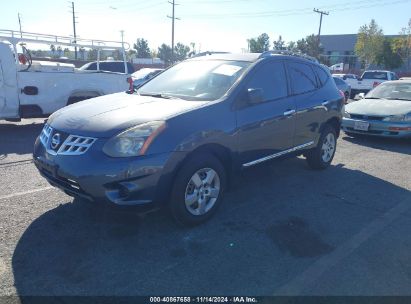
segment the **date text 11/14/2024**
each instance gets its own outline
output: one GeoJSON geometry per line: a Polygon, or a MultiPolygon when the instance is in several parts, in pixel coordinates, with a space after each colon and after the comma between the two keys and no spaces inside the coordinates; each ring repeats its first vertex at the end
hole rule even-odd
{"type": "Polygon", "coordinates": [[[233,297],[218,297],[208,296],[186,297],[177,297],[171,296],[173,297],[150,297],[150,303],[258,303],[258,300],[254,297],[235,296],[233,297]]]}

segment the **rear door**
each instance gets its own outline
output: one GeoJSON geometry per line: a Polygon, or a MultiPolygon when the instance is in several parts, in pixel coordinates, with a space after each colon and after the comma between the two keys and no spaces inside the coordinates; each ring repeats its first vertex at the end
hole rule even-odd
{"type": "MultiPolygon", "coordinates": [[[[314,71],[313,64],[297,61],[291,61],[287,61],[287,69],[290,79],[292,92],[296,106],[295,131],[295,135],[294,146],[299,147],[311,144],[315,141],[318,135],[320,126],[324,119],[324,115],[326,110],[326,106],[329,101],[326,94],[322,93],[319,89],[320,84],[314,71]]],[[[331,79],[327,81],[333,81],[331,79]]]]}
{"type": "Polygon", "coordinates": [[[283,151],[288,149],[292,146],[295,126],[295,105],[293,99],[289,97],[288,90],[288,84],[283,61],[275,61],[262,62],[250,76],[242,89],[243,91],[237,104],[241,104],[237,111],[237,131],[239,159],[243,165],[248,166],[253,164],[266,157],[270,157],[283,151]],[[257,104],[250,104],[245,101],[248,89],[262,89],[264,102],[257,104]]]}

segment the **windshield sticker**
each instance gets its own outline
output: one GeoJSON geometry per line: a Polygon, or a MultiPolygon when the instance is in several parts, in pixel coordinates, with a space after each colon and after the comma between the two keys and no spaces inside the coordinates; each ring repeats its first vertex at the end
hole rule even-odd
{"type": "Polygon", "coordinates": [[[223,64],[213,71],[212,73],[224,75],[228,76],[232,76],[242,68],[243,67],[233,65],[223,64]]]}

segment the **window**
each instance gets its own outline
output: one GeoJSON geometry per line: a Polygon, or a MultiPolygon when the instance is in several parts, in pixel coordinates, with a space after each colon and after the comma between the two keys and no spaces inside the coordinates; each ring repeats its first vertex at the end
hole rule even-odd
{"type": "Polygon", "coordinates": [[[296,62],[289,62],[288,67],[290,75],[290,79],[294,94],[300,94],[311,91],[315,90],[317,86],[316,81],[315,75],[311,67],[307,64],[300,63],[296,62]]]}
{"type": "Polygon", "coordinates": [[[254,75],[248,85],[248,88],[259,88],[263,89],[264,101],[268,101],[285,97],[288,95],[287,88],[287,79],[285,73],[284,66],[282,62],[278,61],[279,62],[269,62],[260,67],[254,75]]]}
{"type": "Polygon", "coordinates": [[[329,77],[328,73],[322,68],[318,66],[313,66],[314,69],[322,85],[323,85],[328,81],[329,77]]]}
{"type": "Polygon", "coordinates": [[[388,80],[387,73],[385,72],[381,72],[371,71],[369,72],[364,72],[362,79],[375,79],[384,80],[388,80]]]}

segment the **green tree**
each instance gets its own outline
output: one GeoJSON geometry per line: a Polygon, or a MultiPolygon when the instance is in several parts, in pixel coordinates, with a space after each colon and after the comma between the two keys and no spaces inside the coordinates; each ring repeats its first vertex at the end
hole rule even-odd
{"type": "Polygon", "coordinates": [[[295,52],[298,51],[297,46],[295,41],[289,41],[286,47],[287,50],[295,52]]]}
{"type": "Polygon", "coordinates": [[[170,46],[163,43],[158,49],[158,57],[165,62],[166,65],[170,65],[172,61],[172,49],[170,46]]]}
{"type": "Polygon", "coordinates": [[[382,29],[378,25],[374,19],[372,19],[369,25],[366,24],[360,27],[358,34],[357,42],[355,46],[355,52],[365,65],[365,68],[368,68],[370,64],[378,64],[378,58],[383,51],[384,41],[384,37],[382,29]]]}
{"type": "Polygon", "coordinates": [[[137,58],[151,58],[151,56],[150,49],[148,45],[148,41],[143,38],[138,38],[135,44],[134,45],[134,49],[136,50],[137,58]]]}
{"type": "Polygon", "coordinates": [[[402,58],[403,62],[407,62],[407,69],[410,70],[411,68],[411,19],[410,17],[407,27],[402,28],[402,29],[400,33],[400,37],[396,38],[392,41],[392,47],[393,51],[399,55],[402,58]]]}
{"type": "Polygon", "coordinates": [[[403,63],[403,60],[399,54],[393,51],[393,39],[385,38],[383,42],[383,48],[381,53],[377,57],[377,63],[387,69],[395,69],[401,67],[403,63]]]}
{"type": "Polygon", "coordinates": [[[64,56],[69,57],[70,56],[70,52],[69,48],[65,48],[64,51],[64,56]]]}
{"type": "Polygon", "coordinates": [[[97,60],[97,49],[91,49],[88,51],[87,58],[89,60],[97,60]]]}
{"type": "Polygon", "coordinates": [[[178,42],[174,48],[174,51],[175,61],[181,61],[187,58],[188,54],[190,51],[190,47],[179,42],[179,44],[178,42]]]}
{"type": "Polygon", "coordinates": [[[323,49],[318,43],[318,37],[313,34],[301,39],[296,42],[296,50],[307,55],[314,57],[318,59],[320,58],[320,54],[322,53],[323,49]]]}
{"type": "Polygon", "coordinates": [[[265,33],[262,34],[256,38],[247,39],[249,47],[249,51],[252,53],[261,53],[265,51],[268,51],[270,47],[269,36],[265,33]]]}
{"type": "Polygon", "coordinates": [[[285,41],[283,40],[281,34],[278,39],[279,40],[274,41],[273,44],[274,50],[284,50],[286,49],[285,45],[285,41]]]}

